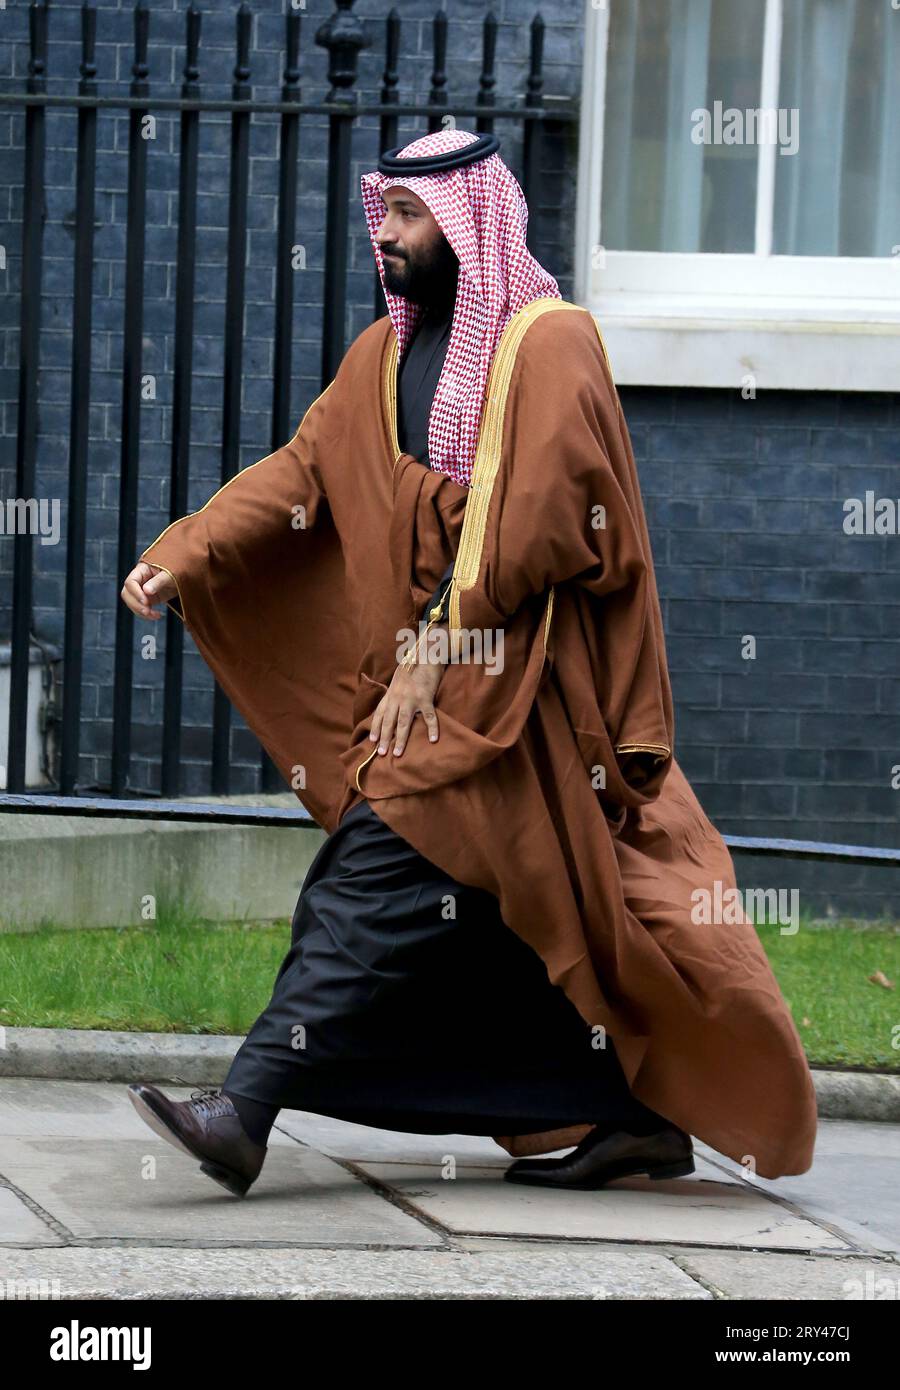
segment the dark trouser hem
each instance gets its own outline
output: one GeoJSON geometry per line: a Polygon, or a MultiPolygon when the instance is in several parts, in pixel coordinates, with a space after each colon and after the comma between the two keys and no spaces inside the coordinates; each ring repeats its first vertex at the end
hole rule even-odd
{"type": "Polygon", "coordinates": [[[310,1071],[299,1068],[292,1075],[279,1077],[256,1070],[245,1072],[240,1083],[225,1082],[223,1089],[273,1107],[314,1113],[382,1129],[424,1134],[459,1133],[478,1135],[529,1134],[581,1124],[595,1125],[606,1133],[621,1130],[636,1134],[655,1133],[669,1122],[630,1095],[603,1086],[601,1078],[571,1077],[561,1079],[508,1075],[490,1081],[481,1077],[479,1085],[470,1073],[427,1075],[393,1073],[378,1085],[369,1068],[350,1066],[342,1071],[338,1066],[310,1071]],[[541,1098],[545,1105],[540,1110],[534,1102],[541,1098]]]}
{"type": "Polygon", "coordinates": [[[559,987],[551,986],[541,957],[504,923],[495,896],[461,884],[428,861],[381,821],[367,801],[352,808],[319,850],[308,873],[293,917],[290,948],[277,975],[271,999],[235,1056],[223,1089],[265,1105],[316,1113],[381,1128],[423,1133],[526,1134],[581,1124],[648,1134],[667,1122],[632,1097],[611,1040],[596,1050],[592,1031],[559,987]]]}
{"type": "MultiPolygon", "coordinates": [[[[597,1124],[593,1118],[583,1117],[575,1119],[569,1116],[536,1117],[528,1119],[478,1115],[442,1111],[429,1114],[420,1109],[408,1112],[382,1109],[375,1111],[336,1106],[325,1108],[317,1105],[312,1107],[288,1106],[281,1108],[290,1109],[305,1109],[307,1113],[321,1114],[343,1121],[385,1130],[422,1134],[463,1134],[477,1136],[492,1136],[498,1134],[524,1135],[562,1129],[578,1124],[597,1124]]],[[[625,1128],[627,1132],[634,1132],[624,1124],[612,1128],[625,1128]]],[[[666,1123],[661,1118],[654,1129],[666,1123]]],[[[241,1095],[229,1088],[231,1094],[241,1095]]]]}

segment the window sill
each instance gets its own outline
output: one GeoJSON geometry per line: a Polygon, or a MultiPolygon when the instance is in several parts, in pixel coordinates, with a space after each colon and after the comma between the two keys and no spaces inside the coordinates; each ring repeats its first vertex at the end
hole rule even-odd
{"type": "Polygon", "coordinates": [[[713,387],[740,390],[751,379],[757,391],[774,389],[895,392],[900,384],[900,321],[884,317],[884,305],[872,306],[872,317],[854,317],[844,303],[833,315],[822,304],[806,312],[801,305],[773,304],[762,313],[759,299],[752,305],[738,301],[691,303],[688,295],[662,303],[658,296],[609,295],[586,303],[598,322],[618,385],[713,387]]]}

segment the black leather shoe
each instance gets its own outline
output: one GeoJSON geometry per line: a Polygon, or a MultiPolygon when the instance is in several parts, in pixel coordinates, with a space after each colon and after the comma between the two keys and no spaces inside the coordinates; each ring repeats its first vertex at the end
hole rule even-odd
{"type": "Polygon", "coordinates": [[[230,1099],[219,1091],[202,1088],[193,1092],[190,1101],[173,1101],[153,1085],[139,1083],[128,1086],[128,1094],[139,1115],[153,1131],[189,1157],[200,1160],[200,1169],[235,1195],[244,1196],[260,1171],[268,1149],[248,1136],[230,1099]]]}
{"type": "Polygon", "coordinates": [[[506,1181],[573,1190],[594,1190],[619,1177],[644,1174],[653,1179],[682,1177],[694,1171],[693,1151],[690,1136],[675,1126],[669,1126],[648,1136],[635,1136],[622,1131],[606,1134],[596,1129],[592,1130],[569,1155],[556,1159],[519,1159],[505,1170],[503,1176],[506,1181]]]}

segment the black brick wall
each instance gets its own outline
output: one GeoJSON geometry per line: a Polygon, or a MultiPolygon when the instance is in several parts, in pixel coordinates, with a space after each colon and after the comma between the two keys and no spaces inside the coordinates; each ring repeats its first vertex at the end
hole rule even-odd
{"type": "MultiPolygon", "coordinates": [[[[621,395],[637,458],[662,599],[676,711],[676,753],[708,813],[724,833],[891,846],[897,843],[899,793],[891,785],[900,750],[900,537],[845,534],[843,502],[868,491],[900,500],[900,407],[897,396],[859,393],[769,392],[745,401],[740,392],[623,388],[621,395]],[[756,637],[756,659],[742,659],[742,638],[756,637]]],[[[896,912],[900,899],[895,870],[797,864],[738,856],[742,882],[801,889],[801,905],[862,916],[896,912]]]]}

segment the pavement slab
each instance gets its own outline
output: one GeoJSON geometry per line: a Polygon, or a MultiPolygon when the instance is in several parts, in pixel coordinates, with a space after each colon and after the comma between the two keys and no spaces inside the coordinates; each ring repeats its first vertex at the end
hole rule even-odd
{"type": "Polygon", "coordinates": [[[623,1178],[599,1192],[559,1192],[496,1182],[496,1170],[460,1164],[439,1174],[432,1165],[367,1163],[360,1166],[404,1202],[454,1234],[526,1235],[557,1239],[675,1243],[814,1250],[852,1250],[848,1241],[737,1180],[717,1180],[700,1171],[687,1178],[657,1181],[642,1177],[623,1178]]]}
{"type": "Polygon", "coordinates": [[[0,1251],[3,1247],[30,1246],[64,1243],[64,1237],[52,1229],[22,1198],[9,1187],[0,1186],[0,1251]]]}
{"type": "Polygon", "coordinates": [[[574,1249],[566,1244],[525,1251],[510,1246],[475,1252],[452,1250],[363,1251],[272,1249],[171,1250],[145,1248],[0,1252],[1,1277],[50,1288],[58,1298],[179,1298],[388,1299],[392,1298],[567,1299],[678,1299],[711,1301],[713,1295],[663,1254],[584,1247],[574,1249]]]}
{"type": "MultiPolygon", "coordinates": [[[[231,1195],[200,1172],[198,1166],[148,1129],[134,1110],[123,1085],[26,1080],[5,1081],[0,1089],[0,1175],[78,1242],[100,1239],[153,1240],[171,1244],[228,1245],[239,1243],[355,1245],[364,1244],[434,1245],[441,1239],[424,1224],[376,1194],[361,1176],[299,1141],[274,1131],[261,1175],[245,1200],[231,1195]]],[[[178,1099],[190,1095],[190,1089],[169,1092],[178,1099]]]]}
{"type": "MultiPolygon", "coordinates": [[[[813,1168],[805,1174],[770,1180],[755,1177],[754,1183],[759,1191],[801,1207],[810,1218],[835,1225],[856,1244],[884,1253],[900,1254],[900,1184],[896,1181],[900,1160],[900,1125],[872,1121],[820,1120],[813,1168]]],[[[738,1173],[740,1165],[702,1146],[695,1146],[725,1172],[738,1173]]]]}
{"type": "Polygon", "coordinates": [[[850,1257],[826,1259],[813,1255],[694,1250],[677,1254],[675,1258],[679,1267],[703,1284],[717,1298],[803,1301],[810,1300],[859,1301],[877,1298],[897,1300],[900,1296],[900,1264],[890,1259],[850,1257]]]}

